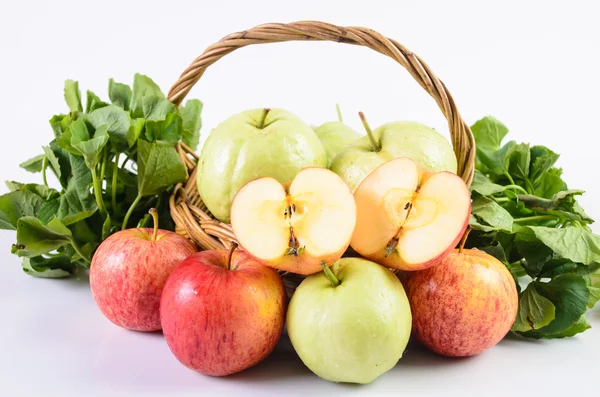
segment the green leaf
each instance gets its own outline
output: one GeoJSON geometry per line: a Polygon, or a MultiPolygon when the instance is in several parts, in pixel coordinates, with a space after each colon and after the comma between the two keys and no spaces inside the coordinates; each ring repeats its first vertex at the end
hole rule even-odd
{"type": "Polygon", "coordinates": [[[174,147],[169,143],[162,141],[153,142],[151,143],[144,140],[138,140],[138,189],[140,195],[145,196],[158,194],[170,186],[183,181],[186,179],[186,169],[174,147]]]}
{"type": "Polygon", "coordinates": [[[70,258],[66,255],[60,255],[47,258],[40,256],[31,258],[25,257],[23,258],[22,267],[24,272],[31,276],[43,278],[62,278],[67,277],[74,273],[77,266],[71,262],[70,258]]]}
{"type": "Polygon", "coordinates": [[[60,115],[55,115],[51,118],[49,122],[56,138],[57,138],[65,131],[72,120],[71,116],[62,114],[60,115]]]}
{"type": "Polygon", "coordinates": [[[35,173],[40,172],[41,172],[44,158],[47,157],[43,154],[34,157],[20,164],[19,166],[29,172],[35,173]]]}
{"type": "Polygon", "coordinates": [[[535,283],[530,283],[520,296],[519,301],[519,310],[515,322],[512,327],[512,331],[523,332],[539,329],[547,325],[554,320],[556,308],[550,300],[539,294],[535,287],[535,283]]]}
{"type": "Polygon", "coordinates": [[[69,244],[72,236],[71,231],[56,218],[53,218],[48,224],[44,225],[37,218],[30,216],[26,216],[19,219],[17,223],[17,255],[22,256],[33,257],[49,253],[59,248],[69,244]]]}
{"type": "Polygon", "coordinates": [[[542,243],[548,247],[561,257],[579,263],[587,265],[600,262],[600,237],[594,234],[586,228],[582,227],[575,227],[553,228],[541,226],[527,226],[542,243]]]}
{"type": "Polygon", "coordinates": [[[548,282],[534,281],[535,285],[538,292],[553,303],[555,307],[555,319],[545,326],[537,330],[524,333],[525,336],[537,338],[546,337],[544,338],[559,337],[564,332],[572,328],[586,311],[589,298],[589,293],[585,279],[583,277],[569,274],[564,274],[548,282]]]}
{"type": "Polygon", "coordinates": [[[531,277],[537,277],[542,270],[544,266],[553,256],[553,251],[537,238],[537,236],[530,229],[523,227],[518,229],[515,240],[515,245],[521,256],[525,258],[527,262],[523,263],[523,267],[531,277]]]}
{"type": "Polygon", "coordinates": [[[87,166],[84,159],[78,156],[70,155],[72,175],[64,192],[60,199],[56,214],[63,223],[68,226],[91,216],[98,210],[97,205],[90,188],[92,184],[92,177],[90,169],[87,166]]]}
{"type": "Polygon", "coordinates": [[[133,120],[127,133],[127,142],[130,149],[136,143],[139,137],[145,126],[145,120],[140,118],[133,120]]]}
{"type": "Polygon", "coordinates": [[[7,181],[6,184],[10,191],[29,191],[39,196],[46,201],[51,200],[59,196],[61,194],[54,189],[44,185],[34,184],[25,184],[17,182],[11,181],[7,181]]]}
{"type": "Polygon", "coordinates": [[[200,130],[202,125],[201,114],[203,106],[202,102],[197,99],[193,99],[186,102],[185,106],[180,108],[181,115],[183,120],[183,132],[182,141],[194,151],[196,150],[200,139],[200,130]]]}
{"type": "Polygon", "coordinates": [[[517,145],[514,141],[510,141],[501,148],[494,151],[489,151],[482,147],[477,147],[477,158],[487,169],[490,174],[497,176],[501,176],[509,173],[509,166],[511,157],[517,145]]]}
{"type": "Polygon", "coordinates": [[[182,120],[181,116],[175,113],[173,113],[168,115],[166,119],[162,121],[146,121],[146,138],[150,141],[164,141],[169,142],[173,147],[178,143],[182,136],[182,120]]]}
{"type": "Polygon", "coordinates": [[[503,230],[508,232],[512,232],[513,219],[509,212],[493,200],[487,197],[480,196],[475,198],[472,203],[472,214],[478,219],[483,221],[490,226],[496,229],[503,230]]]}
{"type": "Polygon", "coordinates": [[[470,216],[469,222],[469,226],[474,230],[478,230],[484,232],[495,232],[496,230],[495,228],[481,223],[479,221],[472,213],[470,216]]]}
{"type": "Polygon", "coordinates": [[[534,182],[534,189],[535,195],[540,197],[549,198],[560,191],[568,189],[566,183],[562,180],[561,176],[562,170],[555,168],[553,168],[543,174],[537,179],[534,182]]]}
{"type": "Polygon", "coordinates": [[[107,214],[102,227],[102,240],[104,240],[110,236],[112,232],[112,224],[111,219],[109,214],[107,214]]]}
{"type": "Polygon", "coordinates": [[[90,113],[98,109],[99,109],[109,105],[108,104],[100,99],[99,97],[92,92],[88,90],[86,94],[87,94],[86,105],[86,110],[85,112],[89,114],[90,113]]]}
{"type": "Polygon", "coordinates": [[[150,95],[142,97],[142,107],[144,118],[147,120],[151,120],[156,121],[165,120],[166,116],[170,113],[176,112],[176,108],[174,104],[163,96],[162,93],[159,95],[150,95]]]}
{"type": "Polygon", "coordinates": [[[65,100],[71,112],[81,112],[83,109],[81,102],[81,96],[79,88],[77,81],[70,80],[66,80],[64,87],[64,94],[65,100]]]}
{"type": "Polygon", "coordinates": [[[17,227],[19,219],[25,216],[35,217],[45,201],[42,197],[28,190],[18,190],[0,196],[0,229],[11,230],[15,230],[17,227]]]}
{"type": "Polygon", "coordinates": [[[158,86],[149,77],[139,74],[135,74],[134,78],[133,89],[130,107],[131,115],[134,118],[139,118],[144,116],[142,101],[145,96],[153,96],[164,97],[164,95],[158,86]]]}
{"type": "Polygon", "coordinates": [[[60,207],[61,197],[45,202],[40,209],[36,217],[43,223],[47,223],[54,218],[57,214],[60,207]]]}
{"type": "Polygon", "coordinates": [[[109,81],[109,97],[113,105],[119,106],[125,110],[129,110],[129,106],[131,99],[132,94],[131,89],[128,85],[116,82],[111,78],[109,81]]]}
{"type": "Polygon", "coordinates": [[[57,178],[62,179],[62,169],[58,158],[50,147],[46,146],[42,148],[44,149],[45,155],[48,159],[50,168],[55,174],[57,178]]]}
{"type": "Polygon", "coordinates": [[[490,196],[504,191],[512,187],[497,184],[493,183],[489,178],[479,171],[477,169],[474,174],[474,177],[470,188],[472,192],[476,192],[484,196],[490,196]]]}
{"type": "Polygon", "coordinates": [[[515,145],[514,149],[510,157],[509,164],[509,172],[512,176],[524,181],[527,181],[528,179],[530,164],[530,148],[529,144],[524,143],[520,143],[515,145]]]}
{"type": "Polygon", "coordinates": [[[591,328],[591,326],[585,315],[582,315],[572,326],[567,329],[563,331],[544,336],[549,339],[562,338],[575,336],[577,334],[585,331],[591,328]]]}
{"type": "Polygon", "coordinates": [[[98,109],[89,114],[87,117],[92,126],[97,130],[104,125],[107,125],[107,131],[110,137],[110,140],[117,145],[123,145],[127,144],[127,135],[131,124],[131,120],[129,114],[121,108],[115,105],[111,105],[98,109]]]}
{"type": "MultiPolygon", "coordinates": [[[[109,139],[108,129],[108,125],[105,124],[97,128],[93,138],[90,139],[89,135],[86,133],[76,134],[75,131],[84,131],[81,129],[73,130],[73,135],[71,139],[71,145],[82,153],[86,164],[91,169],[95,169],[100,160],[101,154],[104,147],[107,143],[109,139]]],[[[83,120],[77,120],[83,122],[83,120]]]]}
{"type": "Polygon", "coordinates": [[[538,277],[541,278],[553,278],[559,275],[567,273],[584,276],[588,275],[600,269],[600,263],[594,263],[589,265],[585,265],[580,263],[576,263],[568,259],[562,258],[553,258],[545,263],[538,277]]]}
{"type": "Polygon", "coordinates": [[[508,128],[499,121],[491,116],[487,116],[476,122],[471,128],[476,142],[476,146],[485,150],[494,151],[499,149],[502,141],[508,132],[508,128]]]}
{"type": "Polygon", "coordinates": [[[530,151],[531,159],[529,173],[529,179],[534,182],[538,179],[545,173],[550,170],[559,158],[559,155],[555,153],[551,150],[543,146],[533,146],[530,151]]]}

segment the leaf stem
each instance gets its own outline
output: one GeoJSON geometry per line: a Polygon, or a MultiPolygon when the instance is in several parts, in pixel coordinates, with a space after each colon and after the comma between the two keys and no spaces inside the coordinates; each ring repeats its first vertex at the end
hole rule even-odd
{"type": "Polygon", "coordinates": [[[514,184],[510,184],[512,185],[507,185],[506,188],[522,191],[520,192],[527,194],[530,193],[522,187],[518,185],[514,184]]]}
{"type": "Polygon", "coordinates": [[[120,230],[124,230],[127,228],[127,224],[129,220],[129,219],[134,211],[136,206],[137,206],[142,198],[142,195],[138,194],[137,196],[129,208],[126,214],[122,225],[122,229],[120,230]]]}
{"type": "Polygon", "coordinates": [[[73,248],[80,257],[88,264],[92,263],[91,262],[89,258],[81,251],[81,249],[73,238],[70,239],[70,244],[71,244],[73,248]]]}
{"type": "Polygon", "coordinates": [[[100,184],[104,180],[106,167],[107,159],[107,155],[108,151],[106,150],[105,149],[101,163],[100,178],[100,184]]]}
{"type": "Polygon", "coordinates": [[[106,211],[104,203],[102,196],[102,184],[101,180],[99,180],[95,170],[93,168],[91,171],[93,182],[93,188],[95,197],[98,207],[101,211],[103,213],[106,211]]]}
{"type": "Polygon", "coordinates": [[[43,182],[46,187],[48,187],[47,176],[48,159],[47,156],[44,156],[42,163],[42,172],[43,182]]]}
{"type": "Polygon", "coordinates": [[[506,202],[512,201],[511,200],[511,199],[507,197],[492,197],[494,200],[495,201],[499,203],[506,202]]]}
{"type": "Polygon", "coordinates": [[[526,182],[527,190],[529,194],[534,194],[535,190],[535,189],[533,185],[529,179],[526,179],[525,182],[526,182]]]}
{"type": "Polygon", "coordinates": [[[339,279],[338,279],[327,265],[325,261],[321,261],[321,263],[320,264],[327,278],[331,283],[333,287],[336,287],[340,285],[340,283],[339,279]]]}
{"type": "Polygon", "coordinates": [[[525,217],[519,218],[517,218],[512,222],[519,223],[527,222],[534,221],[552,220],[557,218],[553,215],[539,215],[535,216],[525,217]]]}
{"type": "Polygon", "coordinates": [[[511,175],[507,172],[504,172],[504,174],[507,178],[510,181],[511,185],[516,185],[515,181],[514,180],[511,175]]]}
{"type": "Polygon", "coordinates": [[[118,166],[120,154],[121,153],[117,152],[115,158],[113,170],[112,180],[111,187],[111,193],[112,211],[114,212],[117,206],[116,199],[116,187],[118,176],[119,164],[118,166]]]}

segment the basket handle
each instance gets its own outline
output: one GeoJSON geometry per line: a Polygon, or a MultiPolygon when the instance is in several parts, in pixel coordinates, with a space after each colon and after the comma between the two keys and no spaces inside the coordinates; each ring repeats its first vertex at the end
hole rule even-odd
{"type": "Polygon", "coordinates": [[[437,78],[426,63],[395,40],[386,37],[375,31],[362,27],[341,27],[323,22],[311,21],[302,21],[285,24],[273,23],[260,25],[248,30],[231,34],[208,47],[181,75],[169,91],[168,97],[175,105],[179,105],[194,85],[202,76],[208,67],[224,56],[239,48],[254,44],[261,44],[291,41],[330,41],[364,46],[372,49],[393,59],[403,66],[421,86],[426,91],[433,97],[447,120],[452,142],[458,165],[457,172],[469,186],[473,178],[475,154],[475,142],[469,127],[462,119],[451,95],[441,80],[437,78]]]}

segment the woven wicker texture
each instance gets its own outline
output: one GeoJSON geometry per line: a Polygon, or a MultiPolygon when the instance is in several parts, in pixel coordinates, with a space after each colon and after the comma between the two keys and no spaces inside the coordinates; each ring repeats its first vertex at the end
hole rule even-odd
{"type": "MultiPolygon", "coordinates": [[[[475,146],[473,136],[468,126],[461,117],[451,95],[442,81],[437,78],[426,63],[395,40],[388,38],[373,30],[362,27],[341,27],[326,23],[313,21],[302,21],[286,24],[273,23],[257,26],[251,29],[231,34],[210,46],[185,70],[169,91],[168,97],[174,104],[179,105],[208,67],[224,56],[238,49],[249,45],[293,41],[329,41],[364,46],[372,49],[393,59],[403,66],[420,85],[435,101],[447,120],[453,146],[458,162],[458,173],[468,185],[472,181],[474,169],[475,146]]],[[[228,248],[235,239],[230,225],[224,224],[214,219],[200,198],[196,185],[195,171],[198,156],[181,143],[178,148],[182,159],[188,167],[189,175],[187,182],[176,187],[170,202],[170,210],[177,227],[177,232],[189,237],[202,249],[228,248]]],[[[297,285],[298,275],[283,274],[288,289],[297,285]]]]}

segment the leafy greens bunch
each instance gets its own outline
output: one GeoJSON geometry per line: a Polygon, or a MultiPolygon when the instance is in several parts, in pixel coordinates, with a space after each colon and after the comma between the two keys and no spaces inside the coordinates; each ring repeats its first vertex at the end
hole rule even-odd
{"type": "Polygon", "coordinates": [[[132,87],[109,80],[109,104],[88,90],[84,109],[77,81],[65,81],[64,94],[70,113],[52,116],[50,123],[54,136],[41,154],[21,164],[25,170],[42,174],[43,184],[26,184],[15,182],[6,182],[10,192],[0,196],[0,229],[16,230],[17,241],[11,251],[23,259],[23,270],[30,275],[42,277],[63,277],[73,273],[78,269],[88,267],[93,253],[100,243],[115,231],[129,227],[146,227],[152,222],[147,210],[153,207],[159,211],[161,228],[172,229],[173,224],[168,211],[169,194],[175,184],[185,180],[187,171],[175,147],[179,141],[195,150],[199,142],[202,102],[192,99],[179,109],[167,99],[156,84],[148,77],[136,73],[132,87]],[[54,173],[60,186],[55,189],[48,184],[47,172],[54,173]]]}
{"type": "Polygon", "coordinates": [[[478,121],[471,127],[475,137],[477,149],[475,174],[471,189],[473,202],[470,223],[472,230],[466,245],[479,248],[496,257],[506,265],[515,279],[519,293],[519,311],[512,330],[526,337],[539,338],[556,338],[569,337],[591,328],[585,314],[600,298],[600,276],[594,273],[600,269],[600,236],[593,234],[589,226],[593,221],[575,199],[584,191],[569,189],[561,177],[562,169],[554,166],[560,156],[546,147],[511,141],[501,146],[508,129],[496,119],[487,117],[478,121]]]}

